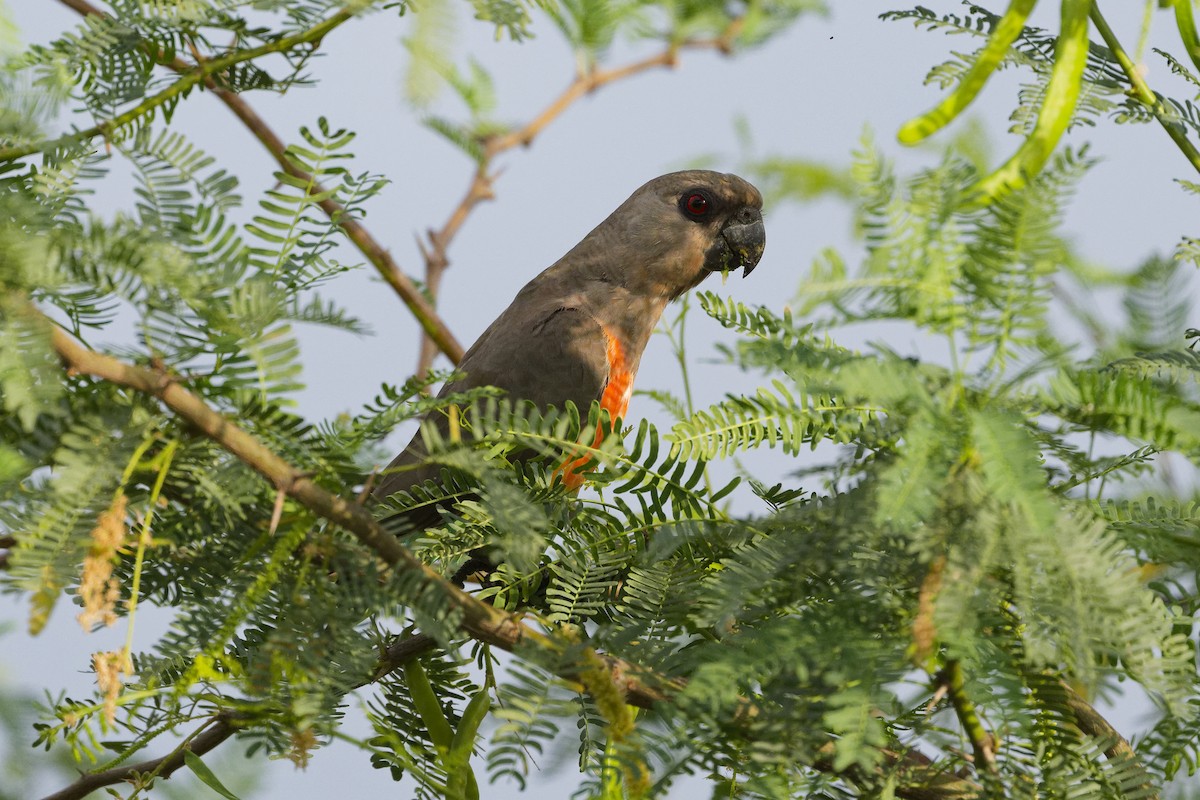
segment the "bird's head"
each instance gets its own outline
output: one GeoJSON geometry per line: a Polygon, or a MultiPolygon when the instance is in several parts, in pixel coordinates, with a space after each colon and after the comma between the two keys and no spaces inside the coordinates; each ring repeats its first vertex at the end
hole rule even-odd
{"type": "Polygon", "coordinates": [[[577,249],[597,278],[616,282],[636,291],[673,298],[698,285],[709,274],[742,268],[746,276],[756,267],[766,246],[761,194],[753,185],[738,176],[705,170],[689,170],[662,175],[644,184],[583,240],[577,249]]]}

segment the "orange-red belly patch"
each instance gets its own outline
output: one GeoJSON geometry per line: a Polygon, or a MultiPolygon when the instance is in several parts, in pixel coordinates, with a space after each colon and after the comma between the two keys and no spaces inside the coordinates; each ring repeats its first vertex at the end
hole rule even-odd
{"type": "MultiPolygon", "coordinates": [[[[606,357],[608,369],[608,381],[600,399],[601,408],[607,411],[614,422],[626,414],[631,396],[634,374],[629,368],[625,353],[618,337],[606,328],[602,328],[606,339],[606,357]]],[[[563,483],[572,490],[578,489],[586,479],[581,469],[588,460],[588,455],[576,458],[570,458],[556,471],[562,474],[563,483]]],[[[592,444],[593,448],[598,447],[603,439],[603,430],[597,430],[592,444]]]]}

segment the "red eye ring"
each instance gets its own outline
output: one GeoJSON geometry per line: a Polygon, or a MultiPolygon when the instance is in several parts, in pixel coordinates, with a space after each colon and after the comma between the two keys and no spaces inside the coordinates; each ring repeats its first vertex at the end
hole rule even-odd
{"type": "Polygon", "coordinates": [[[683,201],[683,209],[690,215],[694,217],[701,217],[705,215],[710,211],[711,204],[708,198],[702,193],[697,192],[686,196],[683,201]]]}

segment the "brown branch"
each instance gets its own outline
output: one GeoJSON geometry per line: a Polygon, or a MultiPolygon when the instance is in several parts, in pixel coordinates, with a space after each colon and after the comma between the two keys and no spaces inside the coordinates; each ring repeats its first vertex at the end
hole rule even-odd
{"type": "MultiPolygon", "coordinates": [[[[896,781],[894,795],[911,800],[977,800],[985,796],[983,787],[940,766],[918,751],[881,748],[883,772],[896,781]]],[[[812,766],[819,771],[837,774],[834,765],[836,746],[831,742],[819,748],[812,766]]],[[[863,776],[860,769],[852,767],[845,774],[849,777],[868,778],[863,776]]],[[[877,775],[865,782],[877,784],[879,779],[877,775]]]]}
{"type": "MultiPolygon", "coordinates": [[[[497,175],[489,173],[490,158],[486,158],[478,165],[466,194],[440,229],[427,231],[428,247],[418,238],[418,246],[425,262],[425,289],[432,301],[436,302],[444,272],[449,265],[447,251],[450,243],[475,207],[480,203],[494,198],[492,184],[497,175]]],[[[422,336],[416,372],[417,378],[425,378],[439,350],[434,342],[427,336],[422,336]]]]}
{"type": "Polygon", "coordinates": [[[475,639],[509,650],[526,643],[542,650],[557,653],[561,647],[549,637],[522,624],[512,615],[481,602],[453,585],[415,557],[393,536],[386,532],[363,506],[328,492],[181,385],[167,373],[127,364],[109,356],[85,349],[60,328],[53,326],[51,332],[52,346],[71,371],[94,376],[156,397],[177,415],[237,457],[290,497],[317,515],[338,525],[351,533],[398,572],[416,573],[423,584],[442,597],[448,608],[462,615],[461,628],[475,639]]]}
{"type": "Polygon", "coordinates": [[[485,158],[489,159],[517,146],[528,147],[541,132],[576,101],[606,85],[658,67],[670,68],[676,66],[678,49],[711,46],[706,39],[705,43],[695,42],[686,42],[678,46],[672,46],[660,53],[630,64],[607,70],[600,70],[582,73],[553,101],[540,113],[524,126],[501,136],[492,137],[485,142],[485,158]]]}
{"type": "Polygon", "coordinates": [[[1084,735],[1111,742],[1104,755],[1110,760],[1127,760],[1138,764],[1146,780],[1140,786],[1147,791],[1145,797],[1157,800],[1158,792],[1154,790],[1154,782],[1141,766],[1136,753],[1127,740],[1092,706],[1067,683],[1062,681],[1061,686],[1065,693],[1069,707],[1074,717],[1076,725],[1084,735]]]}
{"type": "Polygon", "coordinates": [[[184,765],[186,752],[201,756],[214,749],[233,735],[237,729],[231,717],[225,714],[218,714],[206,727],[167,755],[126,766],[116,767],[98,772],[84,774],[72,784],[47,796],[42,800],[78,800],[103,787],[124,782],[137,780],[138,776],[151,774],[165,779],[184,765]]]}
{"type": "Polygon", "coordinates": [[[64,5],[82,15],[103,16],[104,12],[84,0],[58,0],[64,5]]]}
{"type": "MultiPolygon", "coordinates": [[[[409,309],[423,329],[422,341],[430,341],[455,364],[461,360],[464,350],[434,308],[412,281],[400,268],[391,255],[365,228],[346,212],[344,207],[330,197],[319,201],[319,206],[333,222],[337,224],[409,309]]],[[[237,94],[221,87],[209,76],[203,84],[234,113],[271,154],[284,172],[305,182],[311,182],[311,195],[322,195],[326,190],[287,156],[285,144],[247,102],[237,94]]],[[[58,0],[81,15],[104,16],[104,12],[83,0],[58,0]]],[[[181,74],[193,72],[197,68],[178,58],[162,64],[181,74]]]]}
{"type": "MultiPolygon", "coordinates": [[[[82,775],[72,784],[42,799],[45,800],[77,800],[102,787],[124,782],[137,780],[141,776],[152,774],[165,779],[185,764],[185,749],[197,756],[202,756],[233,736],[237,729],[229,715],[219,713],[213,720],[174,750],[165,756],[122,767],[116,767],[82,775]]],[[[375,674],[353,687],[358,688],[375,682],[414,658],[436,647],[436,640],[425,634],[418,634],[397,639],[388,647],[375,674]]]]}

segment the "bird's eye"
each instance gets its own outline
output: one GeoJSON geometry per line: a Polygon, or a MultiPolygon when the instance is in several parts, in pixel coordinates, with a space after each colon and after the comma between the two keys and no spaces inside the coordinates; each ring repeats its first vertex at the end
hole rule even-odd
{"type": "Polygon", "coordinates": [[[694,219],[698,219],[707,215],[711,208],[711,203],[707,196],[699,192],[694,192],[683,196],[681,205],[686,214],[694,219]]]}

